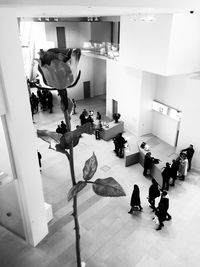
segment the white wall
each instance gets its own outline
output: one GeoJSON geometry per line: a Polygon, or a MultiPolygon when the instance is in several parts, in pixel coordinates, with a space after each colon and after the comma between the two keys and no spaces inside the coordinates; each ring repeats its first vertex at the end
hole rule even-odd
{"type": "Polygon", "coordinates": [[[6,113],[6,108],[5,97],[3,91],[4,81],[3,83],[3,78],[1,70],[1,65],[0,67],[0,115],[2,115],[6,113]]]}
{"type": "Polygon", "coordinates": [[[93,71],[94,73],[93,77],[94,81],[94,95],[99,95],[106,94],[106,60],[96,58],[94,61],[94,67],[93,71]]]}
{"type": "MultiPolygon", "coordinates": [[[[48,46],[47,48],[47,42],[45,28],[45,23],[43,22],[34,22],[33,25],[33,30],[35,45],[35,52],[38,58],[38,56],[37,52],[38,53],[40,49],[44,49],[45,50],[49,48],[48,46]]],[[[53,40],[52,39],[53,43],[52,44],[54,45],[53,48],[55,45],[55,44],[53,40]]]]}
{"type": "Polygon", "coordinates": [[[175,120],[158,112],[154,111],[153,112],[152,129],[152,133],[156,136],[163,140],[167,143],[173,146],[175,145],[175,142],[177,133],[178,121],[175,120]]]}
{"type": "Polygon", "coordinates": [[[156,15],[156,20],[152,22],[147,22],[139,20],[135,21],[130,20],[129,16],[122,16],[120,24],[120,61],[124,64],[134,67],[134,68],[160,74],[165,74],[167,69],[169,44],[171,27],[172,19],[172,15],[156,15]]]}
{"type": "Polygon", "coordinates": [[[3,127],[2,122],[0,117],[0,155],[1,153],[0,160],[0,172],[2,171],[7,174],[11,177],[13,177],[12,171],[10,163],[9,155],[8,152],[7,145],[6,141],[3,127]]]}
{"type": "Polygon", "coordinates": [[[167,74],[178,74],[189,73],[199,71],[200,67],[200,48],[199,50],[200,44],[200,14],[190,14],[188,11],[188,14],[181,14],[183,13],[173,15],[172,26],[170,41],[169,58],[167,74]]]}
{"type": "Polygon", "coordinates": [[[200,113],[200,107],[199,103],[200,95],[200,80],[192,79],[186,76],[180,76],[164,77],[158,76],[157,83],[157,87],[155,96],[156,100],[166,104],[175,108],[183,112],[183,115],[180,126],[180,131],[178,143],[177,151],[188,146],[189,144],[193,144],[196,151],[194,157],[194,167],[200,169],[200,140],[199,136],[200,130],[200,126],[198,122],[198,118],[200,113]]]}
{"type": "Polygon", "coordinates": [[[89,23],[87,22],[83,22],[79,23],[79,37],[80,47],[83,47],[83,43],[86,42],[88,42],[91,38],[91,28],[89,23]]]}
{"type": "Polygon", "coordinates": [[[68,89],[68,94],[70,98],[74,98],[75,100],[79,100],[84,98],[84,94],[83,83],[86,81],[90,81],[91,90],[90,93],[91,97],[93,97],[97,95],[101,95],[106,93],[106,60],[101,59],[97,59],[99,58],[88,55],[89,56],[82,54],[80,60],[78,67],[81,71],[81,76],[79,81],[75,87],[69,88],[68,89]]]}
{"type": "Polygon", "coordinates": [[[112,99],[118,101],[118,111],[121,115],[120,119],[124,121],[125,129],[129,131],[138,136],[139,126],[139,117],[140,111],[139,109],[140,105],[142,77],[142,72],[129,67],[124,66],[115,61],[109,60],[107,62],[107,93],[106,108],[107,116],[112,117],[112,99]]]}
{"type": "Polygon", "coordinates": [[[18,182],[20,195],[21,204],[26,236],[28,242],[33,245],[37,245],[48,232],[47,221],[44,206],[44,200],[41,179],[39,170],[35,139],[34,128],[32,121],[29,98],[25,76],[20,44],[17,18],[14,10],[1,8],[0,11],[0,31],[1,41],[0,58],[2,70],[2,75],[4,83],[4,87],[3,88],[7,105],[6,119],[12,148],[14,162],[16,169],[16,177],[18,182]],[[20,101],[16,101],[20,98],[20,101]]]}
{"type": "Polygon", "coordinates": [[[67,48],[79,48],[81,47],[79,33],[80,32],[79,27],[79,23],[81,22],[47,22],[46,24],[45,22],[46,37],[47,41],[51,41],[55,43],[55,47],[58,47],[57,40],[57,36],[56,27],[65,27],[66,45],[67,48]]]}
{"type": "Polygon", "coordinates": [[[94,71],[93,73],[94,67],[94,58],[83,55],[81,55],[81,56],[78,67],[81,71],[81,76],[79,81],[75,87],[69,88],[68,89],[68,94],[70,98],[74,98],[75,100],[79,100],[84,98],[83,82],[88,81],[90,81],[91,91],[91,97],[93,97],[95,93],[94,92],[94,81],[93,76],[94,78],[94,71]]]}
{"type": "Polygon", "coordinates": [[[139,134],[140,136],[145,134],[152,133],[152,120],[153,116],[152,107],[152,103],[154,99],[155,92],[156,86],[156,78],[157,76],[151,73],[145,72],[143,72],[142,77],[141,99],[140,102],[140,110],[139,129],[139,134]]]}

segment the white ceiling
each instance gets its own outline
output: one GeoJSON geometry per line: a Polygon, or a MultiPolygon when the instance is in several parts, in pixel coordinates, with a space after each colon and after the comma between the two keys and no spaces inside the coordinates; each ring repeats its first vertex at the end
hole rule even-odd
{"type": "Polygon", "coordinates": [[[188,12],[191,10],[193,10],[200,13],[200,0],[0,0],[0,7],[12,7],[16,8],[17,15],[21,17],[28,17],[47,16],[58,17],[89,16],[107,16],[128,15],[136,13],[171,13],[188,12]]]}

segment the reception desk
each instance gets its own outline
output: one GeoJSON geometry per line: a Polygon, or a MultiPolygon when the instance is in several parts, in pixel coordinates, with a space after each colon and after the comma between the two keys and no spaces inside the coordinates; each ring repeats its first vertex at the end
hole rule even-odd
{"type": "Polygon", "coordinates": [[[125,165],[126,167],[134,164],[139,163],[143,166],[144,166],[144,158],[147,152],[144,149],[140,148],[141,143],[144,142],[150,147],[151,156],[160,160],[158,164],[152,164],[152,167],[150,173],[151,177],[153,177],[161,187],[163,182],[162,175],[163,167],[165,167],[166,163],[167,162],[171,163],[172,159],[176,159],[178,155],[176,153],[176,149],[177,148],[173,147],[157,137],[151,134],[148,135],[142,136],[141,135],[140,140],[138,140],[133,137],[127,140],[127,144],[128,144],[127,148],[125,148],[125,165]]]}
{"type": "Polygon", "coordinates": [[[127,139],[127,143],[124,145],[126,146],[124,150],[124,152],[125,166],[127,167],[134,164],[139,163],[139,150],[137,141],[135,137],[132,137],[127,139]]]}
{"type": "Polygon", "coordinates": [[[118,121],[120,122],[116,123],[113,121],[112,121],[108,123],[107,122],[105,126],[104,124],[100,133],[100,137],[104,140],[107,141],[113,138],[118,134],[123,132],[124,128],[124,122],[122,121],[118,121]]]}
{"type": "MultiPolygon", "coordinates": [[[[152,164],[151,172],[150,173],[152,177],[156,180],[161,187],[162,187],[163,182],[162,173],[163,169],[166,165],[166,162],[169,162],[171,165],[172,160],[177,158],[178,155],[176,153],[176,148],[172,146],[155,136],[151,134],[150,135],[142,136],[141,138],[143,142],[146,142],[146,144],[150,146],[151,157],[156,158],[161,160],[158,164],[152,164]]],[[[140,145],[142,142],[139,142],[139,157],[139,161],[142,166],[144,165],[144,158],[146,153],[148,152],[141,148],[140,149],[140,145]]]]}

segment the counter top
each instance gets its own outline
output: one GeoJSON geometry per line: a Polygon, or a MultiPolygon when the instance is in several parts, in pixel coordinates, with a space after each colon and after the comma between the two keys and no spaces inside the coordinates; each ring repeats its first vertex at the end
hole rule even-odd
{"type": "Polygon", "coordinates": [[[81,51],[82,55],[83,55],[99,59],[108,60],[114,60],[118,61],[119,60],[119,56],[112,58],[108,56],[100,54],[99,52],[94,52],[96,51],[82,49],[81,51]]]}

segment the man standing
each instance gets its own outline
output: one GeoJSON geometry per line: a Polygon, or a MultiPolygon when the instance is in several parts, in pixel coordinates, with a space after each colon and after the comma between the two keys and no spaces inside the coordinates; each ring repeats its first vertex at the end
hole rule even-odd
{"type": "Polygon", "coordinates": [[[143,175],[146,176],[147,175],[147,171],[150,170],[151,170],[152,162],[151,152],[147,152],[144,159],[144,168],[143,175]]]}
{"type": "Polygon", "coordinates": [[[163,181],[162,190],[169,190],[169,182],[171,174],[170,164],[167,162],[165,168],[164,166],[164,170],[162,172],[163,181]]]}
{"type": "Polygon", "coordinates": [[[195,151],[193,148],[193,146],[191,143],[189,147],[182,150],[181,152],[186,152],[186,154],[188,161],[188,170],[186,171],[190,171],[191,167],[191,163],[193,155],[195,151]]]}

